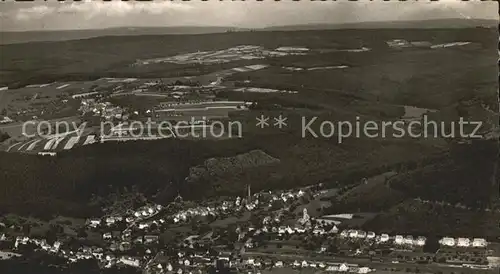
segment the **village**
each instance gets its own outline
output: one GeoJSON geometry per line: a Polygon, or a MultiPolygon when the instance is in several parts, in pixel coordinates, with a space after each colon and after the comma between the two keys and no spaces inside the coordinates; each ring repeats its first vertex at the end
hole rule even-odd
{"type": "Polygon", "coordinates": [[[385,269],[405,269],[410,272],[421,267],[438,270],[457,268],[481,270],[496,269],[499,261],[490,246],[497,243],[489,243],[483,238],[463,238],[443,237],[438,240],[438,250],[428,251],[425,246],[429,244],[425,235],[392,235],[356,229],[351,225],[357,214],[338,214],[318,216],[308,212],[308,205],[332,190],[322,188],[322,184],[285,191],[252,193],[249,185],[246,196],[206,201],[198,205],[182,199],[180,195],[172,202],[166,205],[147,203],[136,209],[129,208],[100,217],[88,219],[75,237],[60,231],[52,239],[29,237],[29,229],[18,227],[7,220],[0,222],[5,231],[12,231],[0,235],[0,246],[8,259],[36,252],[42,252],[62,258],[69,264],[84,260],[96,260],[101,268],[129,267],[152,273],[207,273],[209,268],[230,269],[252,273],[260,273],[267,269],[282,268],[315,269],[327,272],[367,273],[385,269]]]}

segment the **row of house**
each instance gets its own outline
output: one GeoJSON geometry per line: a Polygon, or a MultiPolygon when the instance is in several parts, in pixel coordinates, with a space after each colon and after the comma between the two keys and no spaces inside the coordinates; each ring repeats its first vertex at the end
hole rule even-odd
{"type": "Polygon", "coordinates": [[[411,235],[404,236],[402,235],[396,235],[393,237],[389,236],[388,234],[382,234],[378,236],[373,232],[367,232],[359,230],[345,230],[340,233],[341,238],[361,239],[372,240],[378,243],[389,243],[392,238],[393,240],[392,244],[399,245],[420,246],[424,246],[426,242],[426,237],[419,236],[415,238],[411,235]]]}
{"type": "Polygon", "coordinates": [[[439,242],[442,246],[455,247],[475,247],[480,248],[485,247],[489,244],[488,243],[485,239],[481,238],[473,238],[472,240],[468,238],[459,238],[443,237],[439,242]]]}

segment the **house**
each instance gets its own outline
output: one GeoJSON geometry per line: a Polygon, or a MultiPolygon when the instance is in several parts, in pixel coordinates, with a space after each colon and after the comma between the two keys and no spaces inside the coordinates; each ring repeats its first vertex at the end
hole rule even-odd
{"type": "Polygon", "coordinates": [[[277,267],[283,267],[283,262],[281,261],[277,261],[274,266],[277,267]]]}
{"type": "Polygon", "coordinates": [[[136,244],[142,244],[143,242],[143,238],[142,237],[139,237],[135,238],[133,242],[136,244]]]}
{"type": "Polygon", "coordinates": [[[115,259],[115,256],[112,254],[108,254],[105,256],[105,260],[110,261],[111,261],[115,259]]]}
{"type": "Polygon", "coordinates": [[[90,220],[89,221],[89,226],[93,227],[94,228],[98,227],[101,224],[101,220],[99,219],[92,219],[90,220]]]}
{"type": "Polygon", "coordinates": [[[349,266],[348,266],[344,263],[340,265],[338,269],[338,271],[345,272],[349,271],[349,266]]]}
{"type": "Polygon", "coordinates": [[[413,245],[413,236],[411,235],[407,235],[404,240],[404,244],[409,245],[413,245]]]}
{"type": "Polygon", "coordinates": [[[51,246],[49,245],[45,242],[40,244],[41,248],[45,251],[49,251],[51,248],[51,246]]]}
{"type": "Polygon", "coordinates": [[[357,273],[361,274],[365,274],[370,272],[373,270],[368,267],[361,267],[359,268],[357,273]]]}
{"type": "Polygon", "coordinates": [[[404,242],[404,237],[401,235],[396,235],[395,238],[394,243],[397,245],[402,245],[404,242]]]}
{"type": "Polygon", "coordinates": [[[253,248],[253,245],[252,238],[248,238],[246,242],[245,243],[245,247],[248,248],[253,248]]]}
{"type": "Polygon", "coordinates": [[[309,266],[308,262],[304,260],[303,262],[302,260],[301,267],[304,268],[305,268],[309,266]]]}
{"type": "Polygon", "coordinates": [[[130,229],[127,229],[123,231],[123,235],[121,236],[126,237],[130,237],[132,232],[130,229]]]}
{"type": "Polygon", "coordinates": [[[374,239],[376,236],[377,235],[373,232],[371,231],[367,233],[366,239],[374,239]]]}
{"type": "Polygon", "coordinates": [[[72,98],[75,99],[87,97],[95,95],[97,95],[100,93],[98,92],[87,92],[89,93],[76,94],[72,95],[72,98]]]}
{"type": "MultiPolygon", "coordinates": [[[[102,260],[103,258],[103,253],[97,252],[93,252],[92,254],[94,257],[95,258],[99,260],[102,260]]],[[[64,252],[63,250],[62,252],[64,252]]]]}
{"type": "Polygon", "coordinates": [[[333,272],[338,271],[339,267],[337,266],[328,266],[326,269],[326,271],[330,271],[333,272]]]}
{"type": "Polygon", "coordinates": [[[327,251],[329,246],[327,244],[323,244],[320,249],[320,252],[326,252],[327,251]]]}
{"type": "Polygon", "coordinates": [[[134,267],[138,267],[140,266],[140,262],[139,259],[130,257],[129,257],[124,256],[120,258],[119,262],[120,262],[126,265],[134,267]]]}
{"type": "Polygon", "coordinates": [[[159,236],[157,235],[148,235],[144,236],[144,243],[147,244],[158,243],[159,239],[159,236]]]}
{"type": "Polygon", "coordinates": [[[381,242],[385,242],[389,241],[390,238],[388,234],[381,234],[379,241],[381,242]]]}
{"type": "Polygon", "coordinates": [[[115,223],[115,221],[116,221],[114,217],[110,217],[106,218],[106,224],[109,226],[115,223]]]}
{"type": "Polygon", "coordinates": [[[110,240],[112,238],[112,234],[109,232],[103,234],[103,239],[106,240],[110,240]]]}
{"type": "Polygon", "coordinates": [[[347,233],[350,233],[348,234],[350,238],[357,238],[358,236],[358,231],[356,230],[351,230],[347,233]]]}
{"type": "Polygon", "coordinates": [[[57,241],[55,242],[54,243],[54,244],[51,250],[53,252],[57,253],[59,251],[61,244],[61,242],[57,241]]]}
{"type": "Polygon", "coordinates": [[[470,246],[471,242],[470,239],[466,238],[458,238],[456,242],[457,246],[460,247],[466,247],[470,246]]]}
{"type": "Polygon", "coordinates": [[[426,243],[426,237],[420,236],[419,236],[414,243],[415,245],[420,246],[424,246],[426,243]]]}
{"type": "Polygon", "coordinates": [[[473,247],[486,247],[488,244],[485,239],[481,238],[474,238],[472,244],[473,247]]]}
{"type": "Polygon", "coordinates": [[[364,231],[358,231],[358,233],[357,238],[364,239],[366,237],[367,233],[364,231]]]}
{"type": "Polygon", "coordinates": [[[455,240],[454,238],[446,237],[445,237],[443,238],[438,242],[442,245],[447,246],[455,246],[455,240]]]}

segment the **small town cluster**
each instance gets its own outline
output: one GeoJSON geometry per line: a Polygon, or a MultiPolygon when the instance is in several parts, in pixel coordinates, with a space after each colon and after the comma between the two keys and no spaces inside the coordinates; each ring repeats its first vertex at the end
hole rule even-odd
{"type": "Polygon", "coordinates": [[[189,201],[184,201],[179,194],[173,202],[165,206],[148,202],[137,209],[129,209],[121,214],[111,214],[98,218],[88,219],[76,237],[62,235],[52,239],[34,238],[22,233],[23,229],[15,229],[5,222],[0,225],[15,232],[1,234],[1,244],[7,256],[23,256],[27,249],[40,251],[66,259],[69,264],[84,260],[96,260],[102,268],[125,267],[144,269],[148,273],[205,273],[210,268],[223,268],[255,273],[271,268],[308,268],[331,272],[366,273],[382,269],[390,269],[394,266],[414,267],[418,262],[439,267],[461,267],[478,269],[490,269],[495,266],[487,258],[492,256],[485,238],[442,237],[439,241],[439,250],[432,254],[424,250],[428,242],[425,236],[379,234],[350,227],[353,221],[360,217],[355,214],[340,214],[317,216],[316,212],[309,212],[307,207],[331,192],[320,185],[286,191],[252,193],[249,185],[245,197],[227,198],[195,204],[189,201]],[[98,234],[98,239],[90,240],[90,234],[98,234]]]}

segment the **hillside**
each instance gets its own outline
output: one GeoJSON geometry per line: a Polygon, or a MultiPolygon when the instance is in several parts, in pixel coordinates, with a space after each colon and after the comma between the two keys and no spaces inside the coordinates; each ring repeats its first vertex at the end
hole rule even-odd
{"type": "Polygon", "coordinates": [[[380,215],[365,225],[366,230],[382,231],[393,234],[397,233],[426,235],[435,234],[439,235],[470,236],[486,235],[490,237],[500,237],[500,229],[496,221],[499,215],[498,210],[499,192],[498,183],[500,179],[495,172],[495,167],[499,165],[498,160],[498,145],[496,141],[478,141],[468,145],[453,145],[450,151],[431,160],[427,159],[412,165],[401,165],[397,167],[398,174],[386,180],[371,180],[366,184],[358,185],[332,200],[332,206],[326,213],[364,212],[381,212],[380,215]]]}
{"type": "Polygon", "coordinates": [[[311,24],[301,25],[275,26],[266,28],[263,30],[279,30],[283,31],[300,30],[336,29],[397,29],[401,28],[414,29],[421,29],[432,28],[436,29],[443,28],[441,29],[456,28],[464,28],[485,27],[489,28],[497,26],[498,22],[494,20],[478,19],[451,18],[449,19],[435,19],[416,21],[386,21],[364,22],[354,23],[332,24],[311,24]]]}
{"type": "Polygon", "coordinates": [[[0,45],[7,44],[28,43],[32,42],[53,41],[61,41],[86,39],[95,37],[116,36],[129,36],[152,35],[163,35],[184,34],[188,35],[210,33],[219,33],[234,29],[233,27],[215,26],[206,27],[198,26],[179,26],[177,27],[125,27],[115,28],[95,29],[73,30],[36,31],[14,32],[0,32],[0,45]]]}
{"type": "Polygon", "coordinates": [[[179,192],[187,199],[198,199],[223,195],[241,195],[246,185],[251,184],[254,191],[269,189],[285,189],[320,182],[336,185],[337,180],[344,184],[349,184],[363,177],[377,174],[401,162],[416,161],[437,152],[436,148],[413,142],[397,141],[363,140],[352,139],[340,146],[334,142],[310,138],[305,139],[289,134],[269,134],[265,137],[260,136],[221,141],[208,141],[166,140],[95,144],[60,153],[56,158],[7,153],[0,153],[0,208],[9,212],[19,212],[27,214],[56,214],[86,216],[97,210],[86,205],[94,195],[105,197],[118,190],[135,187],[137,191],[150,197],[157,194],[158,201],[164,203],[174,197],[179,192]],[[252,150],[260,150],[281,160],[270,166],[260,164],[235,172],[221,173],[217,176],[206,176],[195,182],[185,182],[191,167],[201,165],[210,158],[226,158],[233,159],[252,150]],[[393,152],[403,150],[408,153],[388,158],[393,152]]]}

